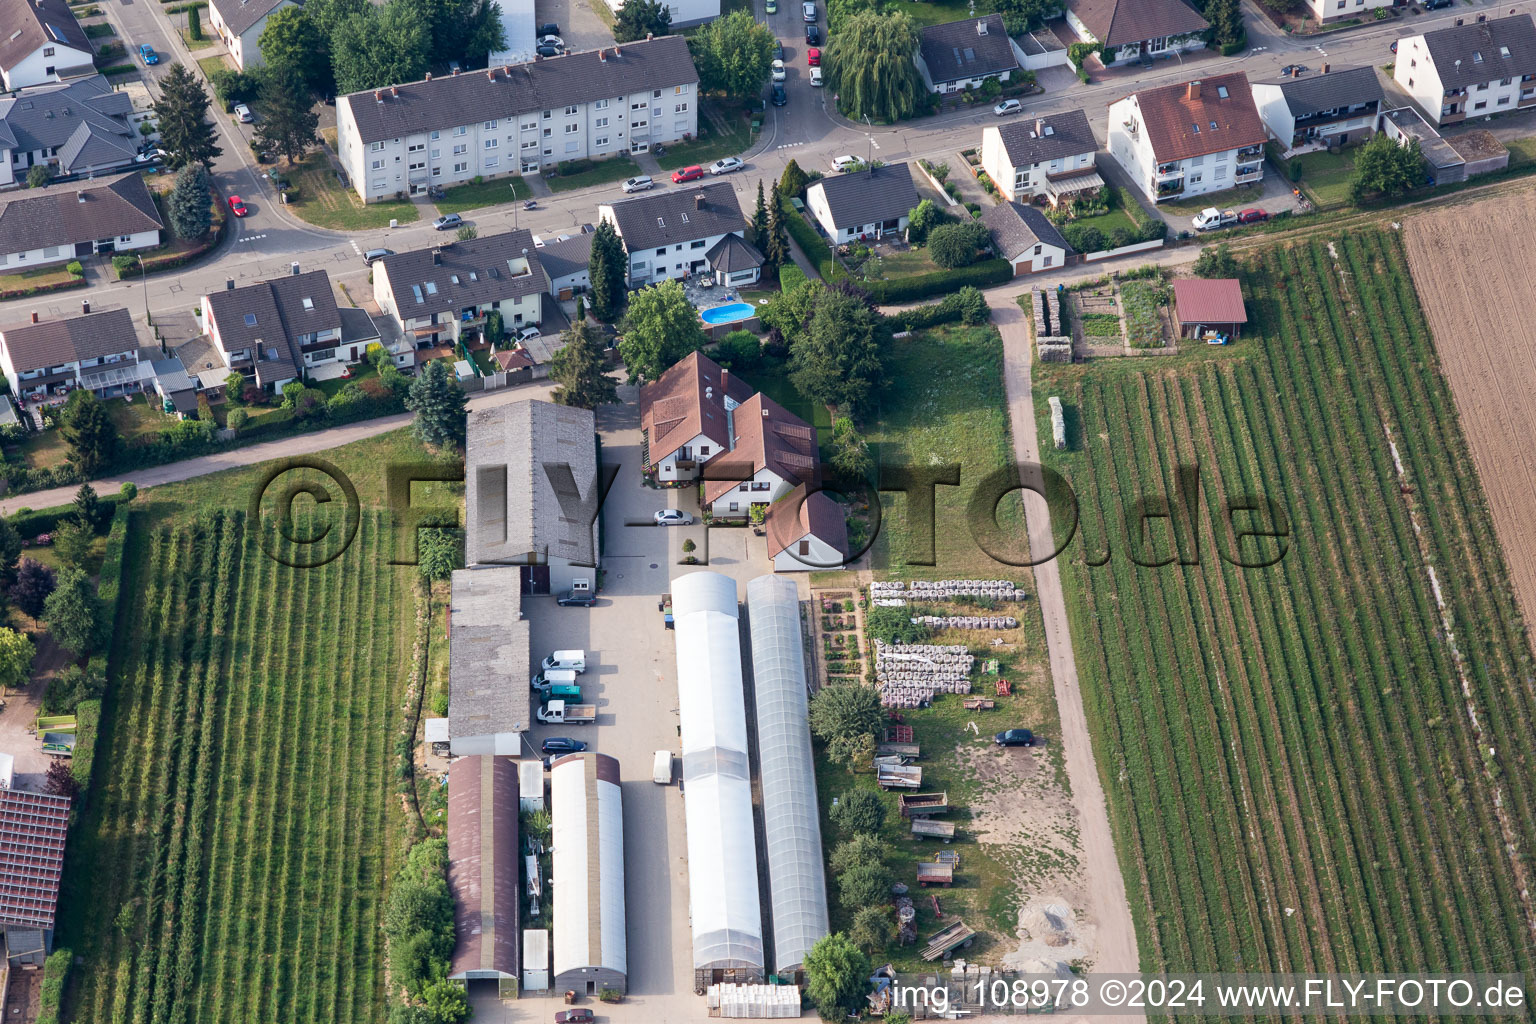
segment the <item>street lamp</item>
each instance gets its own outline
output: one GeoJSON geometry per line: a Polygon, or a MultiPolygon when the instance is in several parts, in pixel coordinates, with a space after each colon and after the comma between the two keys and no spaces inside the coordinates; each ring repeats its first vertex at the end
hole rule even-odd
{"type": "Polygon", "coordinates": [[[518,211],[517,204],[516,185],[515,181],[509,181],[509,188],[511,189],[514,212],[514,230],[518,230],[518,211]]]}

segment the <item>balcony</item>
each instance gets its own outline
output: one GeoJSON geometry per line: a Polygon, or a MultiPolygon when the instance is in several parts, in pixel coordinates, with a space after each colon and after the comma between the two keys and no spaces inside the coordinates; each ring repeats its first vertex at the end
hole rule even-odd
{"type": "Polygon", "coordinates": [[[1252,146],[1237,150],[1237,163],[1248,163],[1262,160],[1264,153],[1264,148],[1261,146],[1252,146]]]}
{"type": "Polygon", "coordinates": [[[1183,189],[1183,180],[1181,175],[1177,180],[1165,181],[1160,181],[1155,183],[1156,198],[1168,198],[1182,193],[1183,189]]]}
{"type": "Polygon", "coordinates": [[[1164,164],[1159,165],[1156,172],[1156,176],[1160,180],[1176,178],[1182,178],[1184,171],[1182,167],[1175,163],[1164,164]]]}
{"type": "Polygon", "coordinates": [[[1234,175],[1234,182],[1237,184],[1245,184],[1257,181],[1262,178],[1262,166],[1256,165],[1247,169],[1239,167],[1234,175]]]}

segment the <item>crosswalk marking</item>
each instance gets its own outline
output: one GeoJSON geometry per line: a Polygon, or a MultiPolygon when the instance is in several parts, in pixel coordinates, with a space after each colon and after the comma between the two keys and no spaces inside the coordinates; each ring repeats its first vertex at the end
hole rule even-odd
{"type": "Polygon", "coordinates": [[[238,241],[243,242],[249,242],[262,239],[266,237],[265,232],[260,234],[242,236],[238,241]]]}

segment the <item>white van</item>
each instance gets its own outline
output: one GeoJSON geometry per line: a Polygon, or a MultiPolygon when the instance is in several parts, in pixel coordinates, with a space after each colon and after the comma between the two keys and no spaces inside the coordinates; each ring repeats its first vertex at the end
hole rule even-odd
{"type": "Polygon", "coordinates": [[[577,672],[567,669],[551,669],[531,678],[531,689],[539,690],[549,686],[577,686],[577,672]]]}
{"type": "Polygon", "coordinates": [[[654,753],[653,774],[653,783],[664,785],[670,785],[672,781],[672,753],[668,750],[659,750],[654,753]]]}
{"type": "Polygon", "coordinates": [[[585,671],[585,650],[557,650],[543,660],[542,667],[545,672],[558,669],[568,670],[579,674],[585,671]]]}

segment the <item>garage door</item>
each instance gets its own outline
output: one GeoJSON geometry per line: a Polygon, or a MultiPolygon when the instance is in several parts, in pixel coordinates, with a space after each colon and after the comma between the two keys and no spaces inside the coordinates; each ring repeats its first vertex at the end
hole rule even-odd
{"type": "Polygon", "coordinates": [[[523,565],[521,569],[521,593],[537,595],[550,593],[550,567],[546,565],[523,565]]]}

